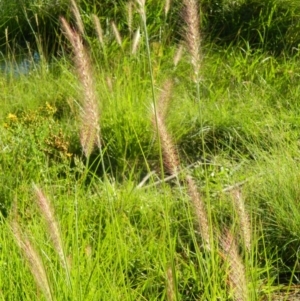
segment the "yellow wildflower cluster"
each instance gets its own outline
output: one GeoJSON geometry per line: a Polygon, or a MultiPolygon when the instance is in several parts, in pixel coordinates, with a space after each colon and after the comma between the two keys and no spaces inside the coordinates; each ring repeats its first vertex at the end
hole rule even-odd
{"type": "Polygon", "coordinates": [[[47,102],[46,103],[46,111],[49,115],[53,115],[55,112],[56,114],[57,108],[52,106],[47,102]]]}
{"type": "Polygon", "coordinates": [[[20,113],[20,115],[9,113],[6,118],[4,125],[4,127],[10,130],[10,131],[14,131],[18,129],[27,130],[34,134],[34,136],[38,137],[40,128],[44,128],[43,132],[37,140],[37,143],[42,150],[53,157],[54,156],[72,157],[72,153],[68,153],[69,147],[69,143],[61,129],[57,132],[57,124],[54,115],[57,111],[56,107],[47,102],[45,104],[34,111],[32,110],[20,113]],[[47,137],[41,138],[46,132],[47,137]],[[44,126],[49,127],[45,130],[44,126]]]}
{"type": "Polygon", "coordinates": [[[15,114],[9,113],[6,118],[7,122],[4,123],[4,127],[7,128],[9,128],[11,124],[16,123],[18,121],[18,117],[15,114]]]}

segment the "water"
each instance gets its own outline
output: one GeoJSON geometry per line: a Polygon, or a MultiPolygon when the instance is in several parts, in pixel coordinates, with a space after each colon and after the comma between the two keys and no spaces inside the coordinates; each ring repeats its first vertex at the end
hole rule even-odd
{"type": "Polygon", "coordinates": [[[39,54],[35,51],[32,58],[24,57],[18,60],[14,60],[13,62],[6,60],[4,60],[0,62],[0,72],[6,75],[10,75],[16,77],[24,76],[28,75],[34,70],[36,70],[39,64],[41,59],[39,54]]]}

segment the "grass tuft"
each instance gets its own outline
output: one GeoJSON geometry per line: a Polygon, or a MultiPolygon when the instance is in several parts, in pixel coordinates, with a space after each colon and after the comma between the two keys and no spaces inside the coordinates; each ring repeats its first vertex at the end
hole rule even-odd
{"type": "MultiPolygon", "coordinates": [[[[266,51],[273,43],[264,44],[276,32],[274,43],[286,41],[286,33],[294,28],[278,28],[279,21],[297,11],[295,6],[282,10],[286,3],[270,0],[260,5],[255,1],[201,1],[201,25],[198,2],[193,0],[175,1],[104,1],[101,5],[96,1],[64,1],[66,12],[46,1],[38,5],[32,3],[22,7],[30,32],[20,24],[24,38],[14,34],[10,24],[3,21],[2,27],[6,38],[7,55],[11,61],[0,62],[0,213],[0,278],[1,286],[0,295],[3,300],[62,300],[243,300],[290,299],[292,291],[299,300],[298,286],[300,277],[299,250],[300,213],[299,206],[299,143],[300,127],[298,98],[299,56],[296,49],[281,56],[266,51]],[[47,12],[47,5],[65,17],[51,19],[60,21],[65,39],[58,35],[60,53],[47,62],[45,55],[41,63],[34,61],[34,52],[49,43],[41,14],[47,12]],[[222,29],[222,36],[227,35],[223,22],[231,18],[238,33],[226,43],[210,40],[210,32],[204,32],[219,16],[214,32],[222,29]],[[18,198],[18,217],[10,208],[14,197],[18,198]],[[24,40],[25,54],[17,57],[20,40],[24,40]],[[34,201],[37,205],[32,207],[32,183],[40,183],[42,190],[34,184],[34,201]],[[28,74],[18,74],[24,65],[29,64],[28,74]],[[244,20],[242,11],[257,18],[244,20]],[[37,50],[28,34],[39,41],[37,50]],[[101,110],[97,92],[101,90],[101,110]],[[195,110],[194,97],[200,106],[195,110]],[[75,67],[69,60],[70,50],[75,67]],[[184,13],[178,19],[183,4],[184,13]],[[255,40],[259,36],[259,47],[255,40]],[[51,196],[52,205],[46,195],[51,196]]],[[[3,0],[1,13],[10,11],[10,23],[21,16],[7,0],[3,0]]]]}

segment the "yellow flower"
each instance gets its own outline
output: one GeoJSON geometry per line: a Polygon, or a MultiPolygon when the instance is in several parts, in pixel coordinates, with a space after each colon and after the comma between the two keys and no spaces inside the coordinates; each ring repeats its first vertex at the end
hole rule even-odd
{"type": "Polygon", "coordinates": [[[56,112],[57,109],[49,104],[50,103],[46,102],[46,109],[48,113],[52,113],[52,114],[56,112]]]}
{"type": "Polygon", "coordinates": [[[17,116],[14,114],[9,113],[7,117],[10,121],[15,122],[18,120],[17,116]]]}

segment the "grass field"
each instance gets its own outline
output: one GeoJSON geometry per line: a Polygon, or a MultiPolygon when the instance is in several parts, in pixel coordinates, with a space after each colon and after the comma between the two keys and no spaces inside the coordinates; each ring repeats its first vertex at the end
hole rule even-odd
{"type": "Polygon", "coordinates": [[[61,25],[68,46],[66,53],[50,62],[42,61],[27,75],[2,74],[0,78],[0,208],[1,212],[0,253],[0,300],[272,300],[297,300],[300,272],[299,254],[300,238],[300,192],[299,141],[300,133],[299,104],[300,90],[298,84],[300,69],[298,53],[276,56],[253,47],[246,41],[238,46],[219,46],[214,43],[200,43],[199,22],[192,0],[185,0],[187,7],[184,17],[183,41],[170,45],[159,39],[149,39],[143,0],[138,0],[136,9],[140,17],[140,28],[127,35],[119,34],[116,27],[111,34],[102,36],[98,27],[98,38],[91,39],[86,36],[73,2],[74,29],[62,18],[61,25]]]}

